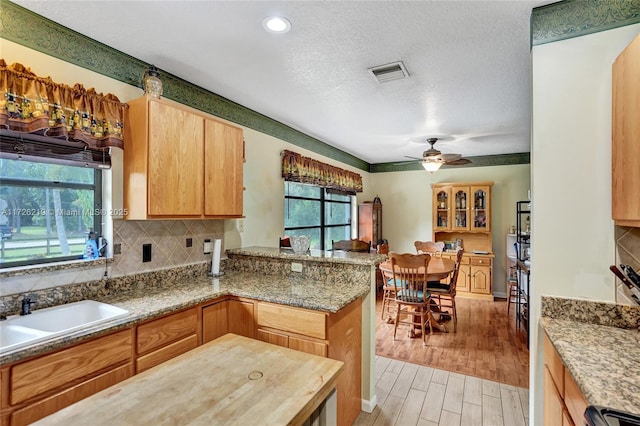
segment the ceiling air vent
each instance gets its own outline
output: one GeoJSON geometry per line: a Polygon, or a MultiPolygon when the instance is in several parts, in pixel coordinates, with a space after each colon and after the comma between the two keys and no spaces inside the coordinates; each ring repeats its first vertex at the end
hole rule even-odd
{"type": "Polygon", "coordinates": [[[407,77],[408,73],[402,61],[391,63],[383,65],[373,67],[368,69],[378,83],[382,83],[407,77]]]}

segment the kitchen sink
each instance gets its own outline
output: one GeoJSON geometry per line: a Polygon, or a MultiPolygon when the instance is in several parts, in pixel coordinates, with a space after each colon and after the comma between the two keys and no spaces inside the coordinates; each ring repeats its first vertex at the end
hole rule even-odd
{"type": "Polygon", "coordinates": [[[33,311],[32,314],[23,316],[15,315],[0,323],[0,352],[3,352],[39,342],[90,326],[109,321],[128,315],[128,311],[112,305],[91,300],[87,300],[33,311]]]}

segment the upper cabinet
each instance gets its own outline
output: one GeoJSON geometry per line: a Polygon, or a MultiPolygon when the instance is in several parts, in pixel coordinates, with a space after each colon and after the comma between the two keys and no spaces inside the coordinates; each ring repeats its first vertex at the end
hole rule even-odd
{"type": "Polygon", "coordinates": [[[640,46],[640,35],[638,35],[617,58],[613,65],[612,134],[612,217],[616,224],[620,226],[640,227],[640,169],[638,165],[640,157],[640,100],[640,46]]]}
{"type": "Polygon", "coordinates": [[[242,217],[244,146],[242,129],[222,122],[215,118],[170,101],[145,96],[129,102],[127,130],[125,141],[123,174],[124,184],[123,206],[126,212],[125,219],[135,220],[177,218],[232,218],[242,217]]]}
{"type": "Polygon", "coordinates": [[[491,183],[480,183],[476,184],[433,184],[433,231],[451,231],[455,232],[470,231],[486,232],[490,231],[491,214],[490,193],[491,183]]]}

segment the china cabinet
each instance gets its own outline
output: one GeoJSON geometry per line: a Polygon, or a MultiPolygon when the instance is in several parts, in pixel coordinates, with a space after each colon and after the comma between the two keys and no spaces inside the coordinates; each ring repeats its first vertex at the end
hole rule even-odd
{"type": "Polygon", "coordinates": [[[123,170],[123,205],[125,212],[124,218],[134,220],[176,218],[242,218],[244,146],[242,129],[220,121],[211,116],[167,100],[144,96],[128,103],[123,170]]]}
{"type": "Polygon", "coordinates": [[[640,82],[638,78],[640,74],[640,34],[622,51],[613,64],[612,134],[612,218],[618,226],[640,227],[640,198],[637,193],[640,186],[640,169],[637,162],[640,157],[640,121],[636,118],[640,117],[640,82]]]}
{"type": "Polygon", "coordinates": [[[358,239],[367,242],[371,242],[371,247],[375,248],[379,244],[382,239],[382,204],[379,198],[375,197],[374,202],[367,202],[359,205],[358,214],[358,239]]]}
{"type": "Polygon", "coordinates": [[[493,260],[491,229],[491,194],[492,182],[472,182],[470,183],[441,183],[432,185],[433,224],[433,241],[441,241],[445,243],[444,257],[455,258],[453,251],[458,244],[466,250],[462,260],[457,285],[457,296],[480,299],[493,300],[492,290],[493,260]]]}

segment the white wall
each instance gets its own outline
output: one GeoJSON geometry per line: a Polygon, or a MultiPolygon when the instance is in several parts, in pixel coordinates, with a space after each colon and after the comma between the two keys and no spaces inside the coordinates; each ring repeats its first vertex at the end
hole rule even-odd
{"type": "Polygon", "coordinates": [[[389,240],[390,250],[398,252],[414,252],[414,240],[432,240],[432,198],[431,183],[458,182],[493,181],[492,194],[492,242],[495,255],[494,264],[493,289],[494,295],[505,297],[506,291],[506,235],[510,225],[515,225],[516,202],[527,198],[527,192],[530,187],[530,165],[512,165],[505,166],[441,169],[432,175],[423,170],[417,171],[381,173],[372,174],[371,181],[376,194],[381,198],[383,206],[383,237],[389,240]]]}
{"type": "Polygon", "coordinates": [[[614,262],[614,227],[611,216],[611,66],[616,57],[640,30],[639,24],[534,47],[532,48],[533,84],[532,191],[532,277],[530,374],[532,424],[542,424],[542,383],[543,371],[542,338],[537,326],[540,315],[540,295],[586,298],[607,301],[615,301],[614,277],[607,268],[614,262]]]}

